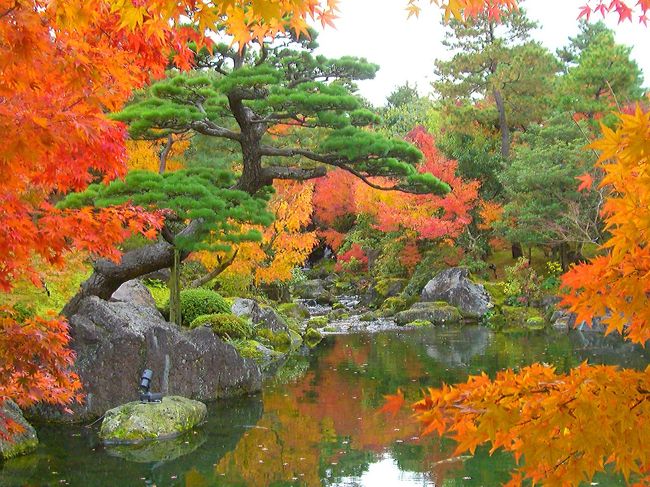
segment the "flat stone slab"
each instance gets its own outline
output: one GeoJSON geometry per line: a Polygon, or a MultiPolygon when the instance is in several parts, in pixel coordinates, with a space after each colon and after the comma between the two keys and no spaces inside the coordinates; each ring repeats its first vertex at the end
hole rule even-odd
{"type": "Polygon", "coordinates": [[[167,439],[175,437],[199,425],[205,421],[207,414],[206,404],[179,396],[168,396],[158,403],[130,402],[107,411],[101,426],[99,436],[105,443],[114,444],[132,444],[146,441],[167,439]]]}

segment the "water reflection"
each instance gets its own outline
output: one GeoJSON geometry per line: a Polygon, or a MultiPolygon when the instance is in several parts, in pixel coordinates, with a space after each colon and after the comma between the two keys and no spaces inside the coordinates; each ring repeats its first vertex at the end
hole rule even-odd
{"type": "MultiPolygon", "coordinates": [[[[197,487],[218,485],[235,486],[297,485],[354,486],[396,485],[421,486],[493,486],[507,481],[514,460],[507,454],[490,455],[482,449],[472,458],[453,457],[454,443],[433,438],[418,439],[419,430],[405,412],[394,420],[375,413],[384,396],[401,386],[413,398],[422,387],[463,381],[469,373],[484,371],[493,374],[506,367],[519,367],[534,361],[552,363],[564,371],[585,360],[641,368],[649,363],[647,352],[615,338],[605,339],[599,335],[574,333],[553,335],[538,334],[513,336],[495,334],[484,328],[466,327],[391,332],[328,337],[310,355],[292,357],[260,396],[209,405],[209,422],[200,430],[170,442],[132,448],[105,448],[98,444],[94,429],[46,427],[39,429],[42,444],[35,454],[7,462],[0,471],[0,486],[39,485],[128,486],[148,485],[197,487]]],[[[606,478],[600,485],[625,485],[617,478],[606,478]]]]}

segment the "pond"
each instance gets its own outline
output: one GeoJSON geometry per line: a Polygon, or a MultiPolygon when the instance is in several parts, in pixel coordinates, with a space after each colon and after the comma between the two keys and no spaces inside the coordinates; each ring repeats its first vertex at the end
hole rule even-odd
{"type": "MultiPolygon", "coordinates": [[[[485,371],[491,374],[508,367],[517,367],[536,361],[555,364],[562,371],[583,362],[612,364],[641,369],[650,362],[650,353],[614,337],[606,338],[593,333],[503,335],[479,327],[443,328],[389,331],[379,333],[328,336],[315,350],[291,358],[274,379],[269,379],[261,395],[209,404],[209,421],[200,429],[177,439],[139,447],[103,447],[96,438],[97,426],[38,426],[41,444],[34,454],[9,461],[0,468],[0,486],[177,486],[194,487],[215,486],[292,486],[496,486],[506,481],[514,460],[503,452],[490,456],[482,449],[472,458],[453,456],[453,442],[432,437],[418,438],[418,426],[409,421],[407,413],[392,420],[376,412],[386,395],[402,387],[413,396],[419,388],[462,381],[470,374],[485,371]]],[[[591,485],[626,485],[618,476],[600,476],[591,485]]]]}

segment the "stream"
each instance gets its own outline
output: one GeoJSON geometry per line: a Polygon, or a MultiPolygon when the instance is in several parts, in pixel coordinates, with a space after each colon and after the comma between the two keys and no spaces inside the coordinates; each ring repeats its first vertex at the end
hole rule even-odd
{"type": "MultiPolygon", "coordinates": [[[[377,413],[384,396],[401,387],[413,398],[421,388],[466,380],[467,375],[484,371],[493,376],[496,371],[537,361],[553,364],[563,372],[582,362],[613,364],[634,368],[645,368],[650,360],[650,353],[614,337],[604,337],[595,333],[496,334],[483,327],[467,326],[389,330],[372,333],[338,334],[327,336],[316,349],[291,357],[274,378],[268,380],[261,394],[250,397],[220,401],[208,405],[209,419],[201,428],[176,439],[139,446],[103,447],[97,438],[98,423],[92,426],[36,425],[41,443],[35,453],[0,464],[0,486],[183,486],[187,487],[224,486],[462,486],[496,486],[508,480],[513,457],[498,452],[491,456],[481,448],[474,457],[453,457],[454,442],[433,437],[419,438],[418,426],[410,421],[407,412],[393,419],[377,413]]],[[[616,486],[625,484],[621,477],[602,475],[590,485],[616,486]]]]}

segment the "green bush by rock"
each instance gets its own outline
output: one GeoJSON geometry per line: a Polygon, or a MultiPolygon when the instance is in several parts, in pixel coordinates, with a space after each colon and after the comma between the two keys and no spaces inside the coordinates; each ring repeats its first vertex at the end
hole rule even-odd
{"type": "Polygon", "coordinates": [[[253,334],[253,329],[249,322],[232,314],[222,313],[217,313],[198,316],[190,325],[191,328],[196,328],[202,326],[209,326],[215,334],[222,338],[239,339],[251,338],[253,334]]]}
{"type": "MultiPolygon", "coordinates": [[[[231,313],[230,307],[223,297],[217,292],[211,290],[200,288],[195,289],[187,289],[180,292],[180,302],[182,322],[183,326],[188,326],[199,316],[204,315],[222,313],[231,313]]],[[[165,309],[168,315],[169,312],[169,301],[166,302],[165,309]]]]}
{"type": "Polygon", "coordinates": [[[168,396],[158,403],[149,403],[133,402],[122,405],[107,411],[101,426],[99,435],[102,440],[108,443],[138,443],[144,441],[171,438],[191,429],[204,422],[207,415],[207,408],[203,403],[178,396],[168,396]]]}

